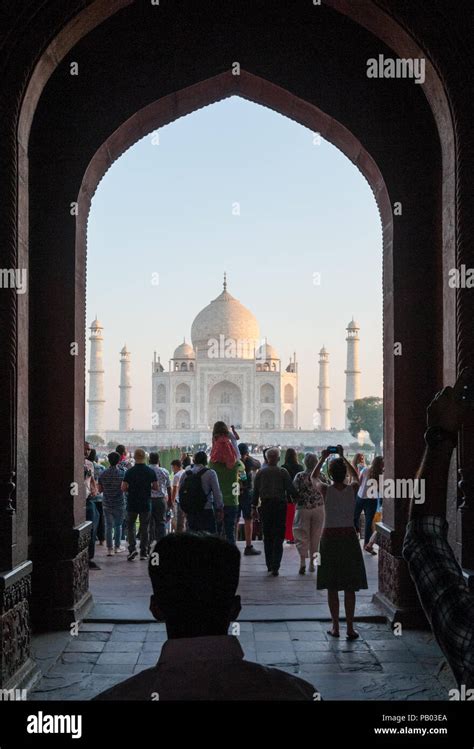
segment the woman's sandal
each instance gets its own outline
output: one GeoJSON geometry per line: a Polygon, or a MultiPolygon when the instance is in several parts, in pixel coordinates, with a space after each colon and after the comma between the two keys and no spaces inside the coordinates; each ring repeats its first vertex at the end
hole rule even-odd
{"type": "Polygon", "coordinates": [[[358,639],[360,636],[358,632],[354,631],[354,633],[352,634],[348,634],[346,635],[346,639],[351,641],[354,640],[358,639]]]}
{"type": "Polygon", "coordinates": [[[335,633],[331,630],[328,630],[327,633],[328,634],[333,637],[335,638],[339,638],[340,637],[339,633],[335,633]]]}

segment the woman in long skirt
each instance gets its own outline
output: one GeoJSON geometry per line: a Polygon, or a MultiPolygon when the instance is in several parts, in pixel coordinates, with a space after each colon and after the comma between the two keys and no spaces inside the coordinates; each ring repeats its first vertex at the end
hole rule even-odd
{"type": "MultiPolygon", "coordinates": [[[[342,446],[338,445],[339,457],[332,460],[328,468],[331,484],[327,486],[321,483],[321,489],[325,503],[325,525],[320,544],[320,562],[317,575],[317,590],[328,590],[328,603],[332,620],[332,627],[327,633],[336,638],[339,638],[339,591],[344,591],[344,603],[347,629],[346,637],[349,641],[360,637],[353,625],[357,590],[368,588],[365,568],[361,550],[354,525],[354,515],[357,490],[359,486],[357,473],[344,456],[342,446]],[[346,478],[348,472],[353,482],[346,484],[346,478]]],[[[329,456],[329,452],[325,450],[313,471],[312,478],[317,481],[322,467],[329,456]]]]}

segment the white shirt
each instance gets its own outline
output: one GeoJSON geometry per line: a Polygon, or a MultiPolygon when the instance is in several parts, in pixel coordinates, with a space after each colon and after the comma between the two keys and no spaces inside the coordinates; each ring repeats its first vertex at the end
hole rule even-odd
{"type": "Polygon", "coordinates": [[[356,494],[352,485],[348,485],[342,490],[337,489],[332,485],[326,488],[325,505],[325,528],[336,528],[354,527],[354,519],[356,498],[356,494]]]}
{"type": "Polygon", "coordinates": [[[185,469],[179,469],[174,475],[173,479],[172,486],[178,488],[176,493],[175,500],[175,501],[179,502],[179,485],[181,477],[184,473],[185,469]]]}
{"type": "Polygon", "coordinates": [[[156,477],[158,484],[158,490],[151,490],[151,498],[166,497],[167,495],[167,489],[171,486],[169,474],[167,470],[155,464],[150,464],[149,467],[155,471],[156,477]]]}

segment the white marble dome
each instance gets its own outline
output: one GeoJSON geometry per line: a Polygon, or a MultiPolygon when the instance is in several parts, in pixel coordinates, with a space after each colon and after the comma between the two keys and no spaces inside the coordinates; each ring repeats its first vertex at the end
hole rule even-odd
{"type": "Polygon", "coordinates": [[[184,341],[184,342],[177,347],[174,352],[173,359],[195,359],[195,352],[192,346],[184,341]]]}
{"type": "Polygon", "coordinates": [[[221,294],[203,309],[199,313],[192,323],[191,334],[192,343],[200,358],[206,356],[216,341],[234,341],[239,353],[237,358],[249,359],[254,358],[255,347],[259,344],[259,326],[257,320],[251,312],[228,292],[224,282],[224,289],[221,294]]]}
{"type": "Polygon", "coordinates": [[[277,351],[272,345],[265,341],[265,343],[260,346],[257,350],[256,354],[256,358],[262,361],[274,360],[278,360],[279,356],[277,351]]]}

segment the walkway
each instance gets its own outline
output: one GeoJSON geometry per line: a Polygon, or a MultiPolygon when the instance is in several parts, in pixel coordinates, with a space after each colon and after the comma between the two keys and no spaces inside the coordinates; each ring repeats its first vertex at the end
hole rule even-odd
{"type": "MultiPolygon", "coordinates": [[[[324,700],[448,700],[448,690],[456,686],[430,633],[408,631],[395,637],[386,624],[362,623],[356,625],[362,637],[356,642],[347,642],[344,637],[336,641],[326,634],[327,624],[322,622],[290,621],[286,622],[241,622],[239,639],[247,659],[274,666],[298,675],[313,684],[324,700]]],[[[100,692],[156,663],[166,635],[163,623],[136,624],[90,623],[82,625],[79,634],[73,637],[67,633],[49,633],[34,638],[34,654],[45,676],[29,698],[33,700],[89,700],[100,692]]]]}
{"type": "MultiPolygon", "coordinates": [[[[313,619],[328,619],[328,611],[325,592],[317,592],[316,587],[315,573],[302,576],[298,575],[299,559],[295,546],[286,544],[279,578],[268,577],[263,554],[258,557],[242,557],[239,593],[242,599],[243,609],[240,621],[271,621],[313,619]]],[[[86,619],[87,622],[107,621],[122,622],[150,622],[154,621],[148,609],[151,590],[146,562],[137,560],[132,563],[128,562],[125,553],[112,557],[107,557],[105,548],[97,545],[96,560],[101,567],[101,571],[90,571],[90,588],[96,604],[86,619]]],[[[364,554],[368,579],[369,589],[358,594],[356,614],[359,618],[366,618],[372,621],[384,621],[379,610],[370,602],[377,589],[377,558],[364,554]]],[[[255,542],[256,548],[263,549],[263,542],[255,542]]],[[[239,547],[243,550],[244,543],[239,542],[239,547]]]]}
{"type": "MultiPolygon", "coordinates": [[[[279,578],[267,577],[263,557],[243,557],[239,591],[244,604],[237,633],[247,659],[280,668],[310,681],[325,700],[448,700],[448,690],[455,685],[442,655],[430,632],[408,631],[396,637],[370,600],[377,587],[377,557],[365,556],[370,589],[359,594],[356,610],[360,640],[347,642],[342,627],[340,640],[328,636],[328,611],[324,593],[316,592],[314,575],[298,576],[298,556],[294,546],[286,545],[279,578]]],[[[35,700],[88,700],[100,692],[136,673],[155,664],[166,636],[165,625],[154,621],[148,610],[150,590],[146,562],[128,562],[125,554],[108,558],[103,547],[98,546],[96,558],[103,569],[90,573],[91,587],[96,604],[77,633],[48,633],[34,637],[33,653],[45,676],[29,698],[35,700]]]]}

